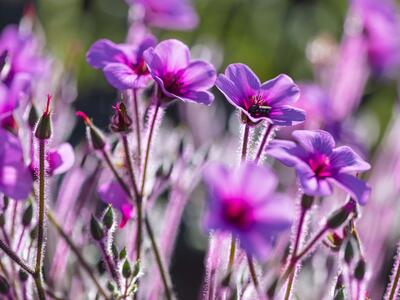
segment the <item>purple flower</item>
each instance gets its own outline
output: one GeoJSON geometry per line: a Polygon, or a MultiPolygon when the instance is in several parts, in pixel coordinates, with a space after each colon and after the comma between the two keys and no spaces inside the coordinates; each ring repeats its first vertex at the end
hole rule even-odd
{"type": "Polygon", "coordinates": [[[265,259],[271,251],[275,240],[278,234],[283,232],[290,228],[293,219],[294,211],[289,199],[283,195],[275,194],[275,190],[278,184],[278,180],[272,171],[266,167],[258,166],[252,163],[246,163],[235,171],[231,171],[222,165],[218,164],[211,164],[206,167],[204,173],[204,179],[207,185],[209,193],[209,203],[206,218],[206,225],[209,230],[215,229],[229,232],[239,238],[241,245],[245,250],[261,259],[265,259]]]}
{"type": "Polygon", "coordinates": [[[208,90],[214,85],[216,78],[216,73],[214,67],[210,64],[201,60],[190,60],[190,52],[187,46],[178,40],[171,39],[161,42],[154,48],[148,49],[144,54],[145,60],[150,70],[150,72],[165,97],[169,99],[179,99],[183,101],[189,101],[208,105],[212,103],[214,97],[208,90]]]}
{"type": "Polygon", "coordinates": [[[141,19],[145,24],[156,27],[167,29],[186,30],[190,30],[196,27],[198,23],[198,16],[193,8],[187,0],[162,0],[164,1],[156,0],[127,0],[128,4],[133,5],[133,10],[135,14],[134,19],[141,19]]]}
{"type": "Polygon", "coordinates": [[[29,195],[32,190],[33,179],[29,169],[24,163],[22,147],[20,142],[17,137],[0,127],[0,140],[2,141],[0,144],[0,192],[13,199],[18,200],[25,200],[29,195]]]}
{"type": "Polygon", "coordinates": [[[141,88],[145,87],[151,78],[149,72],[143,59],[143,52],[150,47],[154,46],[156,43],[154,36],[146,36],[138,45],[120,44],[115,44],[109,40],[103,39],[99,40],[93,44],[87,53],[86,59],[91,66],[97,69],[102,69],[107,81],[114,87],[121,90],[141,88]]]}
{"type": "Polygon", "coordinates": [[[361,205],[365,204],[370,193],[370,188],[365,182],[356,178],[352,173],[364,171],[369,169],[371,166],[360,157],[348,146],[335,147],[335,142],[333,138],[328,132],[320,130],[311,131],[303,130],[293,131],[293,137],[297,143],[289,141],[277,140],[271,142],[267,149],[267,153],[287,166],[295,168],[302,187],[305,194],[316,196],[327,196],[332,194],[332,183],[335,183],[352,195],[361,205]]]}
{"type": "Polygon", "coordinates": [[[73,165],[75,160],[75,156],[74,151],[72,147],[69,143],[63,143],[55,149],[50,149],[47,155],[48,167],[48,171],[49,175],[56,175],[64,173],[70,169],[73,165]]]}
{"type": "Polygon", "coordinates": [[[120,211],[122,215],[122,219],[119,225],[120,228],[124,227],[128,220],[133,217],[133,206],[129,198],[129,197],[117,181],[108,179],[102,182],[99,186],[97,190],[98,194],[102,201],[108,204],[111,204],[112,206],[120,211]]]}
{"type": "Polygon", "coordinates": [[[305,115],[304,111],[288,105],[294,102],[299,98],[299,89],[289,76],[282,74],[273,79],[261,84],[257,76],[246,65],[237,63],[229,65],[226,69],[225,74],[219,74],[216,85],[225,96],[229,102],[243,113],[253,122],[258,122],[265,119],[276,125],[285,126],[290,126],[298,124],[305,120],[305,115]]]}
{"type": "Polygon", "coordinates": [[[361,25],[360,33],[363,37],[367,47],[367,53],[370,64],[373,70],[379,74],[384,73],[389,74],[397,71],[400,64],[400,20],[398,16],[398,11],[394,2],[390,0],[352,0],[352,8],[356,16],[360,19],[361,25]]]}

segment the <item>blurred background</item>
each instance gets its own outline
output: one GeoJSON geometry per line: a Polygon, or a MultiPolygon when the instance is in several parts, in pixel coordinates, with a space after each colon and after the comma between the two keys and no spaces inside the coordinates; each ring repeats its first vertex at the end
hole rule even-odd
{"type": "MultiPolygon", "coordinates": [[[[208,55],[221,73],[229,63],[241,62],[250,66],[263,82],[281,73],[287,73],[297,81],[312,81],[314,77],[309,51],[311,42],[322,37],[334,45],[340,43],[348,5],[347,0],[194,0],[193,2],[200,19],[199,26],[192,31],[179,32],[154,29],[154,33],[160,40],[172,37],[180,39],[202,53],[201,45],[206,45],[210,52],[202,55],[208,55]]],[[[47,51],[59,59],[76,78],[78,86],[78,95],[75,103],[76,109],[90,112],[99,127],[106,128],[112,111],[109,106],[116,101],[116,91],[106,81],[101,71],[94,70],[86,63],[85,54],[92,43],[101,38],[106,38],[118,43],[124,42],[128,31],[128,5],[122,0],[48,0],[36,1],[0,0],[0,30],[10,23],[17,24],[29,4],[33,3],[45,37],[47,51]]],[[[204,235],[199,247],[185,239],[186,231],[191,229],[184,225],[182,227],[172,266],[172,275],[180,299],[196,299],[201,285],[205,246],[208,240],[204,235]]],[[[368,127],[364,128],[364,133],[373,149],[382,137],[392,114],[393,106],[396,100],[396,85],[394,81],[377,81],[373,78],[368,84],[359,112],[368,119],[373,128],[370,132],[368,127]]],[[[78,124],[69,141],[76,145],[83,137],[84,129],[82,124],[78,124]]],[[[233,110],[225,102],[220,93],[215,90],[217,105],[224,106],[226,110],[233,110]]],[[[180,120],[176,110],[170,109],[167,113],[171,120],[180,120]]],[[[190,220],[191,216],[189,212],[186,218],[190,220]]]]}

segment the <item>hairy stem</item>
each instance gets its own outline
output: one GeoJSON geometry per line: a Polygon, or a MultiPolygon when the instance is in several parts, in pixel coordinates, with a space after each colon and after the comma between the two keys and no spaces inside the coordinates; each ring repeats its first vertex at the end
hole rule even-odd
{"type": "Polygon", "coordinates": [[[260,144],[254,161],[255,161],[257,164],[263,152],[269,137],[271,133],[274,126],[273,125],[268,123],[266,126],[265,132],[262,140],[260,144]]]}
{"type": "Polygon", "coordinates": [[[247,156],[248,143],[249,135],[250,128],[248,124],[246,123],[244,128],[243,139],[242,149],[241,158],[242,161],[245,161],[247,156]]]}
{"type": "Polygon", "coordinates": [[[133,102],[135,118],[136,131],[137,149],[137,157],[138,165],[140,168],[141,156],[141,135],[140,116],[138,104],[137,94],[137,90],[135,88],[133,91],[133,102]]]}
{"type": "Polygon", "coordinates": [[[34,275],[35,271],[32,267],[21,258],[1,240],[0,241],[0,248],[4,251],[6,255],[16,263],[29,274],[34,275]]]}
{"type": "Polygon", "coordinates": [[[122,288],[120,274],[115,264],[113,259],[110,254],[106,244],[105,244],[104,240],[100,240],[99,243],[99,245],[106,263],[110,273],[112,277],[117,284],[119,290],[122,291],[122,288]]]}

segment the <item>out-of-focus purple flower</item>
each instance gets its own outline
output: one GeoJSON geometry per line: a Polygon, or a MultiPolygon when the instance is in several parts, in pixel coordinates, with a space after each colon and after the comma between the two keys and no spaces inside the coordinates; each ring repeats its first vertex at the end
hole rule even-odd
{"type": "Polygon", "coordinates": [[[261,259],[266,259],[272,248],[277,235],[289,229],[292,223],[294,211],[289,199],[282,195],[274,193],[278,182],[276,177],[270,169],[250,163],[246,163],[235,171],[231,171],[222,165],[218,164],[211,164],[207,166],[204,172],[204,179],[207,185],[209,193],[209,203],[206,218],[206,225],[209,230],[215,229],[229,232],[239,238],[241,245],[245,250],[261,259]]]}
{"type": "Polygon", "coordinates": [[[345,146],[335,147],[335,142],[332,136],[328,132],[320,130],[311,131],[303,130],[293,131],[293,136],[296,142],[280,140],[275,140],[270,143],[267,149],[267,153],[287,166],[295,168],[304,193],[315,196],[327,196],[332,194],[332,183],[336,184],[351,194],[361,205],[365,204],[370,193],[370,188],[365,182],[355,177],[352,173],[369,170],[370,165],[359,156],[349,147],[345,146]]]}
{"type": "Polygon", "coordinates": [[[169,99],[179,99],[183,101],[187,101],[209,105],[213,102],[214,97],[208,90],[214,85],[216,78],[216,71],[212,65],[202,60],[190,60],[190,52],[188,47],[178,40],[170,39],[160,43],[154,48],[148,49],[144,54],[145,60],[150,70],[150,72],[165,97],[169,99]]]}
{"type": "Polygon", "coordinates": [[[38,44],[34,36],[28,33],[23,33],[19,31],[18,27],[14,25],[10,25],[3,30],[0,36],[0,116],[11,112],[18,106],[20,98],[28,94],[31,87],[31,79],[35,76],[42,76],[46,68],[46,60],[42,57],[38,55],[38,44]]]}
{"type": "Polygon", "coordinates": [[[75,160],[75,156],[73,148],[69,143],[63,143],[55,149],[50,149],[47,156],[48,166],[48,171],[49,175],[56,175],[64,173],[70,169],[73,165],[75,160]]]}
{"type": "Polygon", "coordinates": [[[127,3],[131,5],[135,14],[134,18],[141,20],[147,25],[166,29],[185,30],[190,30],[196,27],[198,23],[198,17],[194,9],[188,0],[127,0],[127,3]]]}
{"type": "Polygon", "coordinates": [[[33,179],[28,167],[24,164],[22,147],[20,142],[17,137],[0,127],[0,141],[1,139],[0,148],[0,192],[13,199],[18,200],[23,200],[27,198],[32,189],[33,179]]]}
{"type": "Polygon", "coordinates": [[[394,72],[398,73],[398,69],[400,65],[400,21],[395,2],[391,0],[352,0],[352,9],[355,16],[361,24],[360,34],[362,34],[363,38],[366,43],[368,59],[371,67],[376,73],[381,74],[390,75],[394,72]]]}
{"type": "Polygon", "coordinates": [[[129,197],[117,181],[111,180],[105,180],[98,187],[97,191],[102,201],[108,204],[111,204],[112,206],[120,211],[122,215],[122,219],[118,227],[124,227],[128,220],[133,217],[133,206],[130,201],[129,197]]]}
{"type": "Polygon", "coordinates": [[[286,126],[290,126],[298,124],[305,120],[305,115],[304,111],[288,105],[298,100],[300,92],[297,86],[289,76],[282,74],[273,79],[261,84],[257,76],[246,65],[237,63],[229,65],[226,69],[225,74],[219,75],[216,84],[219,89],[225,96],[230,103],[246,115],[251,121],[256,122],[263,120],[268,120],[275,125],[286,126]]]}
{"type": "Polygon", "coordinates": [[[106,39],[101,39],[94,43],[88,51],[86,57],[88,63],[93,67],[97,69],[102,69],[107,81],[114,87],[121,90],[141,88],[145,87],[151,78],[149,71],[144,61],[143,56],[144,51],[150,47],[153,47],[156,43],[154,36],[148,35],[137,45],[121,44],[116,44],[106,39]]]}

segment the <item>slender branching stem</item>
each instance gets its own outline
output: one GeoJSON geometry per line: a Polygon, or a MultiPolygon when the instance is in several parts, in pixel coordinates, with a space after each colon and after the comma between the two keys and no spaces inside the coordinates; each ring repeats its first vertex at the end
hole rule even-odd
{"type": "Polygon", "coordinates": [[[254,163],[258,163],[259,159],[260,159],[262,154],[265,149],[266,144],[274,126],[272,124],[268,123],[267,123],[264,135],[257,151],[257,153],[254,161],[256,162],[254,163]]]}
{"type": "Polygon", "coordinates": [[[8,245],[1,240],[0,241],[0,247],[8,257],[16,263],[29,274],[34,275],[35,271],[32,267],[21,258],[11,249],[10,249],[8,245]]]}
{"type": "Polygon", "coordinates": [[[137,153],[137,159],[138,165],[140,168],[141,158],[141,136],[140,115],[138,101],[137,93],[137,89],[133,89],[133,102],[135,118],[136,131],[137,153]]]}
{"type": "Polygon", "coordinates": [[[112,277],[117,284],[119,291],[122,291],[121,279],[120,274],[114,261],[104,240],[99,240],[99,245],[107,266],[112,277]]]}
{"type": "Polygon", "coordinates": [[[247,123],[244,125],[243,142],[242,146],[241,159],[243,161],[245,161],[247,156],[248,143],[250,128],[250,127],[247,123]]]}
{"type": "Polygon", "coordinates": [[[255,288],[257,291],[258,293],[258,289],[259,285],[256,272],[254,263],[253,258],[250,254],[247,254],[247,260],[251,277],[255,288]]]}
{"type": "Polygon", "coordinates": [[[36,257],[35,274],[34,278],[40,300],[46,299],[45,292],[43,286],[42,266],[43,262],[43,252],[45,244],[45,180],[46,177],[45,172],[45,147],[46,141],[42,139],[39,139],[39,197],[38,202],[39,206],[38,227],[37,250],[36,257]]]}

